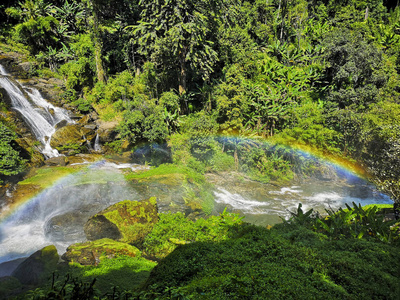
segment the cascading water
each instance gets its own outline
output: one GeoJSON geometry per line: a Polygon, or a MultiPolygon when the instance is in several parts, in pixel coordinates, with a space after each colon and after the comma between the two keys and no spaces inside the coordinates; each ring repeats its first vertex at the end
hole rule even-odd
{"type": "Polygon", "coordinates": [[[51,244],[56,246],[60,254],[64,253],[67,247],[71,244],[87,240],[83,231],[83,226],[89,217],[109,206],[125,199],[141,199],[140,195],[126,182],[120,168],[143,169],[144,166],[128,164],[119,165],[104,161],[100,161],[64,178],[51,187],[45,190],[18,209],[15,213],[0,224],[0,275],[1,273],[1,263],[27,256],[39,249],[51,244]]]}
{"type": "Polygon", "coordinates": [[[6,71],[4,67],[1,65],[0,66],[0,75],[9,75],[6,71]]]}
{"type": "Polygon", "coordinates": [[[43,98],[38,90],[25,87],[12,80],[1,65],[0,72],[0,86],[5,89],[9,96],[14,110],[19,112],[37,139],[42,145],[41,152],[48,158],[58,156],[59,154],[57,150],[51,148],[50,143],[51,136],[55,131],[55,125],[64,120],[71,124],[73,122],[68,115],[66,110],[56,107],[49,103],[43,98]]]}
{"type": "Polygon", "coordinates": [[[102,150],[101,147],[100,143],[99,136],[97,133],[96,136],[94,144],[94,151],[97,151],[98,152],[102,150]]]}
{"type": "MultiPolygon", "coordinates": [[[[10,273],[2,273],[2,263],[27,256],[47,245],[54,244],[61,255],[70,244],[86,240],[83,230],[84,224],[89,217],[112,204],[126,199],[137,200],[155,196],[159,199],[159,207],[165,207],[165,211],[180,206],[185,212],[187,182],[182,182],[182,188],[173,189],[171,182],[163,184],[158,181],[146,183],[141,186],[137,183],[128,185],[118,168],[137,168],[127,164],[113,165],[103,161],[76,174],[68,176],[29,201],[7,219],[0,214],[0,275],[10,273]]],[[[287,217],[290,211],[295,211],[299,202],[303,203],[303,210],[314,208],[322,213],[327,208],[337,209],[354,201],[363,205],[375,203],[394,203],[390,198],[376,191],[375,187],[356,177],[344,176],[338,172],[336,179],[314,180],[284,187],[271,184],[265,184],[240,178],[235,181],[225,174],[219,175],[219,179],[212,180],[213,174],[208,174],[208,181],[214,185],[214,213],[219,214],[227,207],[229,211],[239,213],[245,216],[245,221],[260,225],[274,224],[280,221],[280,217],[287,217]]],[[[22,115],[39,141],[43,144],[43,154],[49,157],[57,156],[58,152],[50,147],[50,139],[55,130],[55,125],[63,120],[72,122],[65,111],[46,102],[37,90],[25,88],[11,79],[0,64],[0,86],[6,90],[12,102],[12,107],[22,115]]],[[[101,151],[98,135],[93,146],[95,151],[101,151]]],[[[172,182],[180,182],[178,178],[172,182]]]]}
{"type": "Polygon", "coordinates": [[[364,180],[354,175],[336,173],[335,177],[328,180],[323,180],[315,178],[296,183],[298,185],[279,186],[268,184],[264,184],[252,181],[220,182],[214,182],[217,188],[214,192],[215,200],[215,210],[220,211],[227,207],[229,211],[239,213],[244,216],[246,221],[259,225],[270,225],[275,224],[281,221],[281,217],[286,218],[290,217],[290,212],[296,212],[299,203],[302,203],[303,212],[311,209],[322,214],[326,214],[326,209],[332,209],[336,211],[340,208],[344,208],[346,204],[352,207],[352,202],[363,205],[376,204],[393,204],[393,201],[386,195],[379,192],[376,187],[364,180]]]}

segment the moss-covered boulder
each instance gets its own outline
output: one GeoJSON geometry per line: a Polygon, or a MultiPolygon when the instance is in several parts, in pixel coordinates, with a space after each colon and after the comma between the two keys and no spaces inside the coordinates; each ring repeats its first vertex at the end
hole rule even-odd
{"type": "Polygon", "coordinates": [[[82,134],[81,131],[80,125],[74,124],[73,125],[69,125],[62,127],[55,132],[52,136],[50,143],[51,147],[56,148],[60,147],[64,147],[69,144],[79,145],[83,145],[85,143],[85,139],[82,134]]]}
{"type": "Polygon", "coordinates": [[[41,283],[47,280],[48,275],[52,273],[56,268],[59,260],[59,256],[56,248],[53,244],[37,251],[19,265],[12,274],[12,276],[18,279],[22,284],[27,285],[36,285],[41,283]]]}
{"type": "Polygon", "coordinates": [[[66,253],[62,254],[62,259],[68,262],[73,262],[78,263],[82,265],[96,265],[104,258],[112,258],[121,255],[133,257],[141,256],[140,250],[135,247],[128,244],[116,241],[109,239],[105,238],[99,240],[82,243],[77,243],[72,245],[68,247],[66,253]]]}
{"type": "Polygon", "coordinates": [[[84,230],[86,235],[89,240],[93,240],[106,237],[128,243],[136,246],[140,248],[144,241],[145,236],[151,231],[154,225],[158,220],[158,211],[156,199],[157,198],[153,197],[147,200],[139,201],[132,201],[128,200],[122,201],[111,206],[91,217],[84,226],[84,230]]]}
{"type": "Polygon", "coordinates": [[[120,123],[117,121],[108,121],[108,122],[98,119],[97,121],[96,119],[96,124],[98,127],[97,134],[99,135],[100,143],[103,144],[105,143],[114,141],[118,133],[117,132],[117,127],[120,123]]]}

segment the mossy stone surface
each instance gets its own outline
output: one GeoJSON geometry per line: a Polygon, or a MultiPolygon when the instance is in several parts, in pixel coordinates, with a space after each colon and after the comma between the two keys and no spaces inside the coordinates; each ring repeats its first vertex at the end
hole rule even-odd
{"type": "Polygon", "coordinates": [[[78,243],[68,246],[66,253],[62,254],[62,258],[66,261],[71,262],[78,263],[82,265],[97,265],[104,258],[113,258],[117,256],[124,256],[137,257],[141,256],[140,250],[135,247],[128,244],[116,241],[108,238],[106,238],[93,241],[82,243],[78,243]]]}
{"type": "Polygon", "coordinates": [[[111,206],[91,217],[86,223],[84,228],[86,236],[89,240],[93,240],[99,237],[107,237],[134,245],[140,248],[144,241],[145,236],[150,233],[153,227],[158,221],[158,211],[156,197],[152,197],[142,201],[132,201],[128,200],[122,201],[111,206]],[[115,226],[118,230],[119,234],[115,231],[115,226]]]}

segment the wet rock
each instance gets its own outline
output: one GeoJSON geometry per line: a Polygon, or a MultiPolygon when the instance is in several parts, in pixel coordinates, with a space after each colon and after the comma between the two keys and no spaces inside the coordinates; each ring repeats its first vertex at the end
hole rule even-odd
{"type": "Polygon", "coordinates": [[[85,240],[85,235],[83,231],[83,227],[85,223],[90,215],[87,212],[87,210],[91,211],[97,206],[94,204],[89,207],[83,206],[80,207],[76,210],[64,213],[53,217],[47,221],[44,227],[45,235],[52,240],[58,241],[73,240],[85,240]]]}
{"type": "Polygon", "coordinates": [[[83,116],[73,113],[70,115],[70,118],[73,120],[80,120],[82,117],[83,116]]]}
{"type": "Polygon", "coordinates": [[[9,95],[5,89],[1,87],[0,88],[0,102],[6,103],[5,104],[9,107],[11,107],[11,100],[9,95]]]}
{"type": "Polygon", "coordinates": [[[95,215],[88,220],[84,227],[85,234],[89,240],[108,235],[114,239],[134,245],[140,248],[144,241],[145,236],[151,231],[155,223],[158,222],[158,211],[156,199],[157,198],[153,197],[143,201],[136,201],[124,200],[109,207],[95,215]],[[119,233],[118,235],[115,230],[115,226],[117,228],[119,233]],[[111,225],[110,223],[114,224],[116,226],[111,225]],[[106,232],[101,231],[106,229],[106,232]]]}
{"type": "Polygon", "coordinates": [[[19,152],[21,153],[23,158],[27,159],[30,161],[29,166],[32,167],[38,167],[43,165],[45,159],[38,146],[38,142],[30,135],[25,136],[21,138],[17,138],[15,141],[23,150],[19,152]]]}
{"type": "Polygon", "coordinates": [[[91,217],[89,221],[85,224],[84,230],[86,234],[87,239],[92,241],[104,238],[110,238],[108,239],[118,240],[122,238],[122,235],[117,226],[103,215],[96,215],[91,217]]]}
{"type": "Polygon", "coordinates": [[[56,131],[52,136],[50,144],[52,148],[62,147],[68,145],[68,144],[83,145],[85,141],[80,130],[80,126],[79,126],[75,124],[71,125],[68,125],[61,128],[56,131]]]}
{"type": "Polygon", "coordinates": [[[34,253],[18,266],[12,274],[12,276],[18,279],[22,284],[29,285],[36,285],[47,280],[47,276],[56,268],[59,260],[59,256],[56,248],[54,245],[50,245],[34,253]]]}
{"type": "Polygon", "coordinates": [[[72,245],[68,247],[66,253],[62,254],[62,259],[68,262],[76,262],[82,265],[96,265],[100,262],[102,258],[112,258],[117,255],[121,255],[133,257],[140,256],[141,252],[136,247],[109,239],[103,239],[82,243],[77,243],[72,245]]]}
{"type": "Polygon", "coordinates": [[[103,144],[107,142],[110,142],[114,141],[114,140],[118,133],[117,133],[116,129],[119,123],[117,121],[107,122],[97,120],[96,125],[97,123],[98,128],[97,132],[99,136],[101,144],[102,143],[103,144]]]}
{"type": "Polygon", "coordinates": [[[68,163],[68,158],[64,156],[59,156],[57,157],[53,157],[48,159],[44,161],[45,165],[50,166],[66,166],[68,163]]]}
{"type": "Polygon", "coordinates": [[[84,137],[85,137],[87,141],[91,141],[91,140],[95,139],[96,133],[94,129],[95,129],[95,125],[93,129],[92,127],[88,125],[81,128],[81,132],[84,137]]]}
{"type": "Polygon", "coordinates": [[[57,130],[63,127],[68,125],[68,121],[66,120],[62,120],[55,125],[55,129],[57,130]]]}
{"type": "Polygon", "coordinates": [[[93,124],[89,125],[84,125],[84,128],[91,130],[95,130],[97,126],[93,124]]]}

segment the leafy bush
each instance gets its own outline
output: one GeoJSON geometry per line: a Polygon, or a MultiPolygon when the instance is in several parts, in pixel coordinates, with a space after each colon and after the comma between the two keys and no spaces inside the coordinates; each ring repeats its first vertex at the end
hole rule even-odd
{"type": "Polygon", "coordinates": [[[371,206],[364,208],[353,203],[353,208],[346,204],[347,210],[340,208],[337,212],[327,209],[328,217],[321,217],[318,213],[314,213],[312,209],[304,213],[300,203],[296,212],[292,213],[292,218],[287,222],[301,225],[323,234],[332,239],[343,239],[347,238],[366,239],[371,239],[387,243],[396,243],[400,241],[399,228],[400,224],[396,220],[388,221],[384,221],[385,216],[379,211],[378,206],[371,206]]]}
{"type": "Polygon", "coordinates": [[[23,171],[25,168],[24,164],[26,163],[26,160],[21,157],[19,152],[16,149],[16,144],[15,140],[16,136],[15,133],[8,129],[4,124],[0,122],[0,184],[3,179],[7,176],[15,175],[23,171]]]}
{"type": "Polygon", "coordinates": [[[154,269],[144,287],[141,299],[166,298],[179,294],[181,298],[204,299],[240,299],[244,298],[259,299],[301,299],[376,298],[396,299],[400,288],[398,284],[398,272],[400,265],[398,258],[399,249],[390,245],[359,240],[347,239],[340,241],[330,241],[298,224],[283,224],[274,227],[270,230],[261,227],[240,225],[229,239],[214,242],[206,241],[192,243],[180,246],[168,256],[154,269]]]}
{"type": "Polygon", "coordinates": [[[225,210],[220,216],[212,216],[206,219],[201,218],[196,221],[192,221],[188,219],[181,213],[177,213],[173,214],[169,213],[160,214],[159,222],[155,225],[151,233],[146,236],[144,244],[147,254],[160,258],[164,258],[170,253],[179,245],[188,244],[197,241],[220,241],[228,239],[232,234],[233,227],[242,223],[242,218],[235,214],[227,213],[225,210]]]}

